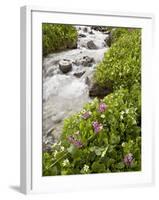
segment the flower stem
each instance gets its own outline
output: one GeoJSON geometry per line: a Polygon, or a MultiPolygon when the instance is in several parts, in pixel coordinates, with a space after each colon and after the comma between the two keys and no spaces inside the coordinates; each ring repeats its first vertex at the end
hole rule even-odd
{"type": "Polygon", "coordinates": [[[69,152],[66,152],[65,154],[58,159],[48,167],[47,166],[47,170],[52,167],[59,161],[66,156],[69,152]]]}

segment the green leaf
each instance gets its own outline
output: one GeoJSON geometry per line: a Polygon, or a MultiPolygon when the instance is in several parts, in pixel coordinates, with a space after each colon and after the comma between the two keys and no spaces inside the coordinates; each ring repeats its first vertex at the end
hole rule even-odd
{"type": "Polygon", "coordinates": [[[71,154],[73,155],[77,150],[77,149],[72,143],[68,149],[67,147],[67,151],[71,154]]]}
{"type": "Polygon", "coordinates": [[[98,156],[102,155],[101,154],[101,150],[99,149],[95,149],[95,154],[98,156]]]}
{"type": "Polygon", "coordinates": [[[105,172],[105,165],[103,164],[98,163],[100,162],[94,162],[92,165],[92,171],[96,173],[100,173],[105,172]]]}
{"type": "Polygon", "coordinates": [[[51,168],[50,171],[52,175],[57,175],[58,173],[57,167],[55,166],[51,168]]]}
{"type": "Polygon", "coordinates": [[[123,169],[125,166],[123,162],[119,162],[121,163],[118,163],[114,166],[118,169],[123,169]]]}

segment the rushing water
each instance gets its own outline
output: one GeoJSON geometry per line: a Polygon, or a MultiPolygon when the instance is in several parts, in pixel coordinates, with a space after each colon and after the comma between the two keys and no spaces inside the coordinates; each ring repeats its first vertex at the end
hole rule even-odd
{"type": "Polygon", "coordinates": [[[78,41],[77,49],[67,50],[49,55],[48,57],[44,58],[43,65],[43,143],[44,148],[48,149],[53,142],[57,141],[60,135],[62,128],[63,124],[63,120],[71,115],[76,112],[80,111],[84,104],[90,101],[88,90],[88,86],[86,83],[86,79],[87,77],[91,78],[96,66],[102,59],[104,54],[108,48],[106,47],[105,38],[108,36],[104,33],[99,31],[93,30],[89,27],[79,26],[75,28],[77,28],[79,36],[78,41]],[[72,64],[72,70],[65,75],[59,68],[59,61],[64,59],[69,60],[72,64]],[[93,61],[90,66],[83,66],[83,62],[81,62],[84,57],[93,58],[93,61]],[[88,49],[88,42],[92,40],[96,47],[97,48],[89,47],[88,49]],[[75,74],[79,74],[77,73],[82,73],[81,77],[76,77],[75,74]]]}

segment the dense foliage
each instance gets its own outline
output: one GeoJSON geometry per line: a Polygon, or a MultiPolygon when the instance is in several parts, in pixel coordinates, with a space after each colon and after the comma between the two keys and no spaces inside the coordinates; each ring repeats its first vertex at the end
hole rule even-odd
{"type": "Polygon", "coordinates": [[[122,35],[123,38],[124,34],[128,34],[132,31],[136,29],[132,29],[128,28],[130,29],[126,28],[115,28],[117,29],[112,29],[111,32],[111,44],[115,43],[122,35]]]}
{"type": "Polygon", "coordinates": [[[77,39],[77,33],[76,28],[70,25],[51,24],[50,24],[45,23],[42,25],[43,43],[43,55],[48,55],[46,54],[52,53],[58,50],[61,50],[69,48],[74,48],[76,47],[77,39]]]}
{"type": "Polygon", "coordinates": [[[95,98],[92,102],[86,104],[81,112],[75,114],[64,121],[64,125],[60,141],[58,143],[54,144],[51,151],[43,153],[43,176],[77,174],[102,173],[114,172],[137,171],[141,170],[141,76],[141,33],[139,29],[115,29],[112,33],[112,45],[108,51],[105,54],[103,61],[99,64],[95,73],[95,79],[97,83],[103,86],[108,86],[113,88],[113,93],[110,94],[102,99],[95,98]]]}
{"type": "Polygon", "coordinates": [[[89,173],[111,172],[128,171],[133,171],[140,170],[141,163],[140,156],[140,142],[141,138],[140,119],[140,97],[136,91],[140,88],[136,85],[130,92],[126,89],[121,89],[107,96],[102,100],[95,99],[90,103],[86,104],[82,111],[65,120],[62,137],[60,144],[54,145],[51,153],[45,153],[44,156],[43,171],[44,175],[55,175],[89,173]],[[132,157],[130,163],[126,160],[128,156],[132,157]]]}
{"type": "Polygon", "coordinates": [[[95,73],[95,78],[96,82],[102,86],[114,87],[112,88],[114,89],[125,88],[130,88],[133,84],[141,81],[141,72],[140,67],[141,69],[141,33],[140,29],[124,29],[120,28],[113,31],[112,36],[113,43],[109,50],[106,52],[103,60],[97,67],[97,69],[95,73]]]}

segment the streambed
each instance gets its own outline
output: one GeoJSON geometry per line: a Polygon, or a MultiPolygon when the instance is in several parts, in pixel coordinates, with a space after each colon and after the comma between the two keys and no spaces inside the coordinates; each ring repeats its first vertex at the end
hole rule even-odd
{"type": "Polygon", "coordinates": [[[66,50],[56,53],[51,54],[43,59],[43,150],[49,150],[52,144],[58,140],[61,134],[64,119],[81,110],[85,103],[91,101],[89,94],[89,84],[88,82],[92,79],[93,73],[97,65],[102,59],[105,53],[108,49],[105,40],[108,35],[104,32],[97,30],[92,29],[91,27],[81,26],[76,26],[78,33],[78,41],[76,49],[66,50]]]}

